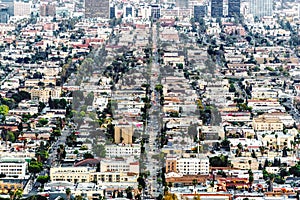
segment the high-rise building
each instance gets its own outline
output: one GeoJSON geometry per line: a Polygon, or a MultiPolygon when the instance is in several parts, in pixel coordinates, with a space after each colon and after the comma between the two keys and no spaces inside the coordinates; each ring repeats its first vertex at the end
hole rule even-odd
{"type": "Polygon", "coordinates": [[[110,9],[109,4],[109,0],[85,0],[85,17],[88,18],[104,18],[108,19],[110,17],[109,13],[110,9]]]}
{"type": "Polygon", "coordinates": [[[29,16],[31,15],[31,11],[32,3],[31,1],[14,1],[14,16],[29,16]]]}
{"type": "Polygon", "coordinates": [[[127,6],[126,8],[125,6],[125,15],[126,17],[130,16],[133,17],[133,8],[131,6],[127,6]]]}
{"type": "Polygon", "coordinates": [[[54,16],[56,12],[56,6],[53,4],[42,4],[40,7],[40,16],[54,16]]]}
{"type": "Polygon", "coordinates": [[[176,7],[183,8],[188,8],[189,2],[189,0],[176,0],[176,7]]]}
{"type": "Polygon", "coordinates": [[[273,0],[250,0],[250,14],[251,14],[255,17],[257,17],[272,16],[273,12],[273,0]]]}
{"type": "Polygon", "coordinates": [[[0,23],[7,23],[9,18],[8,10],[8,6],[3,4],[0,4],[0,23]]]}
{"type": "Polygon", "coordinates": [[[151,5],[151,16],[153,20],[156,20],[160,18],[160,6],[158,5],[151,5]]]}
{"type": "Polygon", "coordinates": [[[218,17],[222,17],[223,15],[223,0],[212,0],[211,3],[211,16],[216,18],[218,17]]]}
{"type": "Polygon", "coordinates": [[[207,6],[205,5],[195,5],[194,8],[194,19],[197,19],[205,17],[207,14],[207,6]]]}
{"type": "Polygon", "coordinates": [[[14,14],[14,0],[1,0],[1,4],[5,4],[4,5],[8,6],[8,12],[9,16],[13,16],[14,14]]]}
{"type": "Polygon", "coordinates": [[[110,19],[112,19],[116,17],[115,10],[115,6],[111,6],[110,9],[110,13],[109,11],[110,15],[110,19]]]}
{"type": "Polygon", "coordinates": [[[231,17],[235,17],[235,16],[239,17],[240,15],[240,0],[228,0],[228,16],[231,17]]]}

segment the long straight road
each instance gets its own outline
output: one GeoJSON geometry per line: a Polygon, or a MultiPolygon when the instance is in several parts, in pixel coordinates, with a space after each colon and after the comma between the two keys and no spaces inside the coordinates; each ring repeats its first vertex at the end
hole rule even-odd
{"type": "Polygon", "coordinates": [[[157,25],[154,23],[152,26],[152,52],[153,58],[148,72],[150,77],[149,85],[150,83],[150,89],[153,91],[151,97],[150,97],[152,104],[151,108],[149,110],[149,120],[146,128],[146,132],[149,136],[149,143],[145,147],[147,154],[147,171],[151,172],[147,180],[148,184],[147,188],[149,192],[152,197],[157,197],[161,192],[160,186],[157,182],[157,178],[156,176],[158,171],[160,172],[163,164],[161,160],[158,160],[153,157],[159,158],[160,152],[159,146],[156,142],[157,135],[160,133],[161,125],[161,119],[160,114],[161,108],[159,94],[155,90],[155,86],[160,83],[159,77],[160,75],[160,67],[159,63],[157,50],[159,33],[157,25]]]}

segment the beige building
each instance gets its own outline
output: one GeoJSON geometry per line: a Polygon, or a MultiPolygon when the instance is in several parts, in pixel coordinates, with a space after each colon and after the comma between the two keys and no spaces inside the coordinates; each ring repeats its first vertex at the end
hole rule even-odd
{"type": "Polygon", "coordinates": [[[92,180],[90,174],[97,171],[94,169],[90,169],[87,167],[52,167],[50,170],[50,180],[53,181],[66,181],[74,183],[83,182],[91,182],[92,180]]]}
{"type": "Polygon", "coordinates": [[[231,159],[231,163],[235,169],[236,168],[243,170],[247,170],[249,169],[254,170],[258,170],[259,164],[256,159],[251,158],[247,157],[235,157],[237,158],[233,158],[231,159]]]}
{"type": "Polygon", "coordinates": [[[209,160],[206,156],[206,158],[179,158],[175,155],[176,156],[171,155],[173,156],[168,156],[166,160],[166,173],[171,172],[177,172],[181,173],[185,175],[195,175],[200,174],[207,175],[209,172],[209,160]]]}
{"type": "Polygon", "coordinates": [[[292,149],[291,141],[294,141],[294,136],[290,134],[284,134],[281,132],[274,134],[270,134],[266,135],[261,139],[265,147],[273,147],[275,150],[278,146],[278,149],[283,149],[285,146],[290,149],[291,147],[292,149]]]}
{"type": "Polygon", "coordinates": [[[114,139],[116,144],[122,143],[127,144],[132,144],[132,140],[133,132],[134,130],[132,125],[116,125],[114,131],[114,139]]]}
{"type": "Polygon", "coordinates": [[[136,183],[138,176],[139,175],[134,173],[120,172],[96,172],[96,170],[88,167],[54,167],[50,169],[50,180],[53,181],[67,181],[72,183],[76,183],[95,182],[98,184],[103,183],[122,183],[126,184],[126,182],[133,183],[131,182],[136,183]]]}
{"type": "Polygon", "coordinates": [[[284,127],[283,123],[278,117],[274,118],[276,117],[259,116],[259,117],[253,119],[253,129],[256,131],[283,131],[283,127],[284,127]]]}
{"type": "Polygon", "coordinates": [[[37,100],[43,102],[48,102],[49,98],[51,97],[52,99],[59,98],[60,98],[61,94],[61,87],[33,87],[35,88],[23,89],[26,91],[30,93],[31,95],[31,99],[33,100],[37,100]]]}
{"type": "Polygon", "coordinates": [[[169,64],[173,66],[176,66],[176,64],[183,64],[184,66],[185,62],[184,59],[184,55],[178,52],[165,52],[163,58],[164,65],[165,64],[169,64]]]}

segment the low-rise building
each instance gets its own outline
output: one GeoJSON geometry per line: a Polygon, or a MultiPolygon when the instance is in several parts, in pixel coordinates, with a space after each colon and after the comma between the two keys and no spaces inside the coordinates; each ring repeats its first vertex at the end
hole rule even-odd
{"type": "Polygon", "coordinates": [[[166,173],[171,172],[176,172],[180,173],[184,175],[195,175],[199,174],[206,175],[209,173],[209,159],[207,158],[179,158],[176,156],[168,156],[166,159],[166,173]]]}
{"type": "Polygon", "coordinates": [[[109,158],[117,157],[121,157],[136,156],[140,156],[141,148],[142,147],[138,144],[134,144],[130,145],[105,145],[106,157],[111,157],[109,158]]]}
{"type": "Polygon", "coordinates": [[[277,117],[260,116],[253,119],[253,127],[255,131],[275,131],[275,132],[279,131],[283,131],[284,126],[282,121],[277,117]]]}
{"type": "Polygon", "coordinates": [[[18,158],[11,158],[7,157],[5,158],[0,158],[0,174],[5,174],[7,178],[8,177],[16,177],[21,178],[25,177],[27,169],[28,163],[24,160],[26,159],[18,158]]]}

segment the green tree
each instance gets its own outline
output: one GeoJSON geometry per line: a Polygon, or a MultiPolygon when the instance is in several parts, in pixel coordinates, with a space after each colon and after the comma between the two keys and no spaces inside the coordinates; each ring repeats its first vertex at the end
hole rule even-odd
{"type": "Polygon", "coordinates": [[[42,118],[38,120],[38,124],[42,125],[40,126],[46,126],[44,125],[48,124],[49,121],[47,119],[43,118],[42,118]]]}
{"type": "Polygon", "coordinates": [[[67,200],[70,200],[71,196],[71,192],[70,188],[67,188],[66,190],[67,200]]]}
{"type": "Polygon", "coordinates": [[[41,183],[43,189],[45,183],[47,183],[50,179],[51,178],[47,175],[43,176],[38,176],[36,181],[40,183],[41,183]]]}
{"type": "Polygon", "coordinates": [[[9,111],[9,107],[6,105],[1,105],[0,108],[0,114],[6,116],[7,115],[9,111]]]}
{"type": "Polygon", "coordinates": [[[43,166],[41,162],[38,162],[34,160],[32,160],[29,165],[28,168],[28,170],[29,172],[34,174],[34,175],[42,171],[43,170],[43,166]]]}
{"type": "Polygon", "coordinates": [[[90,153],[84,153],[83,158],[84,156],[84,159],[94,158],[94,156],[90,153]]]}

